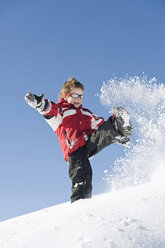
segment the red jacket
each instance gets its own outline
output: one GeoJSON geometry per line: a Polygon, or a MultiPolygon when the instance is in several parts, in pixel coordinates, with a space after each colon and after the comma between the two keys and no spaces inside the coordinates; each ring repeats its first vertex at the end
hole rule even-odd
{"type": "Polygon", "coordinates": [[[104,123],[104,119],[95,115],[87,109],[81,107],[77,108],[63,99],[59,97],[59,102],[55,104],[55,103],[48,101],[50,100],[45,100],[45,109],[41,112],[45,119],[55,132],[57,134],[60,144],[62,150],[64,154],[64,157],[67,162],[68,156],[80,147],[84,146],[89,137],[93,132],[97,130],[98,127],[104,123]]]}

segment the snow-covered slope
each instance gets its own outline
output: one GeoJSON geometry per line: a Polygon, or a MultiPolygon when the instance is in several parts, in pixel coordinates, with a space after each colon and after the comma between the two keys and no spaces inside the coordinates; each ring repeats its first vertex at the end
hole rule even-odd
{"type": "Polygon", "coordinates": [[[131,78],[127,77],[119,80],[115,78],[103,84],[100,97],[102,102],[110,111],[111,107],[123,105],[128,109],[131,115],[134,131],[132,138],[132,144],[126,149],[123,157],[117,159],[113,165],[110,165],[110,170],[106,169],[105,178],[112,192],[96,196],[89,200],[82,200],[78,201],[73,204],[67,203],[62,204],[9,220],[0,223],[0,248],[96,248],[165,248],[165,140],[165,86],[162,84],[157,84],[155,78],[148,81],[144,75],[142,78],[136,77],[131,78]]]}
{"type": "Polygon", "coordinates": [[[90,247],[95,248],[138,248],[165,248],[165,185],[164,180],[154,180],[151,182],[118,191],[96,196],[92,199],[88,200],[82,200],[78,201],[73,204],[67,203],[59,205],[9,220],[0,223],[0,248],[64,248],[68,247],[77,248],[86,248],[90,247]]]}

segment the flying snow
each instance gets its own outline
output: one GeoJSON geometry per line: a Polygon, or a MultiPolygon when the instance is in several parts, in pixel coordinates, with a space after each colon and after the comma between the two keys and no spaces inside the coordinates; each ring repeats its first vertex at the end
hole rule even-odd
{"type": "Polygon", "coordinates": [[[105,179],[112,189],[119,189],[150,181],[154,173],[160,169],[165,171],[165,154],[164,150],[165,144],[165,85],[157,82],[156,78],[148,79],[145,74],[141,77],[136,76],[134,77],[128,76],[118,79],[115,77],[103,83],[100,96],[101,103],[111,112],[112,107],[123,106],[127,109],[130,114],[134,132],[131,138],[132,142],[130,146],[126,148],[124,157],[117,159],[114,164],[110,166],[110,169],[105,171],[105,179]]]}

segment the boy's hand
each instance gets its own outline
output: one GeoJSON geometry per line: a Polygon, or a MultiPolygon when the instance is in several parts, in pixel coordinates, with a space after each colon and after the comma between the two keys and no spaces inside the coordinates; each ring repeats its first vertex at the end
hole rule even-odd
{"type": "Polygon", "coordinates": [[[25,101],[32,107],[35,108],[39,108],[43,105],[44,101],[44,94],[42,94],[39,96],[36,95],[31,93],[30,91],[29,93],[27,93],[25,97],[25,101]]]}

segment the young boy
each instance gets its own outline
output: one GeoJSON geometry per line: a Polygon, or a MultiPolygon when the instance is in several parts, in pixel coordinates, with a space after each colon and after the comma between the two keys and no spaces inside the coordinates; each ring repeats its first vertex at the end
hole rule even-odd
{"type": "Polygon", "coordinates": [[[95,115],[90,111],[82,107],[83,96],[84,90],[84,86],[73,77],[63,84],[60,94],[59,102],[55,104],[54,102],[44,99],[44,95],[37,96],[29,92],[25,97],[26,102],[32,107],[38,110],[43,116],[49,125],[50,125],[57,135],[63,152],[65,160],[69,163],[69,175],[72,181],[72,189],[71,202],[81,199],[90,198],[92,194],[92,171],[89,159],[107,146],[113,143],[118,143],[125,144],[129,142],[129,137],[132,133],[132,128],[128,112],[122,107],[113,108],[113,115],[106,121],[101,117],[95,115]]]}

